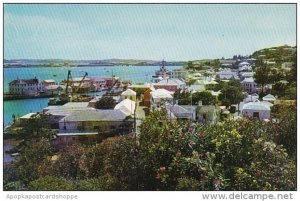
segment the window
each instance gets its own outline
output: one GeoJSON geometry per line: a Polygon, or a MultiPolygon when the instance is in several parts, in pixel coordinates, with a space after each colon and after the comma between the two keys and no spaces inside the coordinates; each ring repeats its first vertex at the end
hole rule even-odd
{"type": "Polygon", "coordinates": [[[259,112],[253,112],[253,117],[258,118],[259,118],[259,112]]]}

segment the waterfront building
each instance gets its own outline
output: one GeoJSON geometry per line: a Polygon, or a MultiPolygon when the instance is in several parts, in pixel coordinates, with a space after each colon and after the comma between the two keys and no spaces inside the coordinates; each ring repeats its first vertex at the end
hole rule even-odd
{"type": "Polygon", "coordinates": [[[9,93],[14,95],[18,95],[31,96],[38,95],[39,92],[43,92],[45,89],[45,85],[44,81],[36,78],[32,79],[19,79],[19,78],[16,80],[14,80],[9,83],[9,93]]]}
{"type": "Polygon", "coordinates": [[[97,77],[93,77],[95,78],[91,78],[91,80],[93,84],[95,87],[95,91],[99,91],[103,90],[107,88],[107,84],[106,84],[107,82],[105,78],[97,77]]]}
{"type": "Polygon", "coordinates": [[[47,79],[43,81],[45,82],[44,83],[45,87],[56,85],[56,81],[52,79],[47,79]]]}

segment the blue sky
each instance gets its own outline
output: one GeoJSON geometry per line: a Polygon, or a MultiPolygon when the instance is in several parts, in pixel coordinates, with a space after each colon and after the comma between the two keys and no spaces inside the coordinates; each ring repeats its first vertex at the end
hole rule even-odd
{"type": "Polygon", "coordinates": [[[249,54],[261,48],[286,44],[291,45],[296,45],[296,4],[183,4],[179,5],[171,4],[77,4],[5,4],[4,9],[4,59],[107,59],[111,58],[136,59],[152,59],[159,60],[163,57],[167,60],[189,60],[196,59],[230,57],[236,54],[249,54]]]}

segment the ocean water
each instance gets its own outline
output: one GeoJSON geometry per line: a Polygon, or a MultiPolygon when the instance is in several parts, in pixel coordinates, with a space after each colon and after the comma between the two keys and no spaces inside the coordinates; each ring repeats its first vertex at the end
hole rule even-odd
{"type": "MultiPolygon", "coordinates": [[[[27,79],[36,77],[39,79],[53,79],[57,82],[61,82],[61,81],[66,79],[67,77],[68,70],[71,70],[72,77],[83,77],[86,71],[89,77],[110,77],[113,75],[122,79],[129,80],[136,84],[141,83],[150,82],[152,77],[159,68],[159,66],[103,66],[99,67],[95,66],[86,66],[82,67],[33,67],[11,68],[4,68],[4,92],[7,92],[9,90],[8,83],[18,78],[21,79],[27,79]]],[[[41,111],[45,107],[47,107],[48,102],[48,98],[41,98],[37,99],[12,100],[4,101],[4,127],[12,122],[12,114],[16,115],[16,117],[20,117],[28,113],[41,111]]],[[[180,68],[180,66],[168,66],[167,69],[170,70],[180,68]]]]}

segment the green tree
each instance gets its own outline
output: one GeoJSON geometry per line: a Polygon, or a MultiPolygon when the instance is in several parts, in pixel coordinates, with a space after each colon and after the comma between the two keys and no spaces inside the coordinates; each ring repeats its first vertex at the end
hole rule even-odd
{"type": "Polygon", "coordinates": [[[237,86],[226,84],[222,90],[221,88],[221,94],[219,95],[219,99],[222,103],[222,105],[226,105],[224,106],[228,107],[233,104],[238,104],[243,100],[244,96],[242,92],[244,91],[241,88],[241,86],[237,86]]]}
{"type": "Polygon", "coordinates": [[[116,104],[115,100],[110,96],[104,96],[100,98],[99,101],[98,100],[95,104],[95,108],[98,109],[113,109],[116,104]]]}
{"type": "Polygon", "coordinates": [[[266,84],[270,83],[270,68],[267,64],[263,64],[263,65],[257,67],[254,75],[255,82],[261,86],[261,94],[264,94],[264,88],[266,84]]]}
{"type": "Polygon", "coordinates": [[[187,66],[188,69],[194,69],[194,65],[192,61],[188,61],[187,66]]]}
{"type": "Polygon", "coordinates": [[[199,101],[202,101],[202,104],[205,105],[209,105],[216,104],[217,102],[216,97],[212,95],[210,91],[203,91],[199,92],[196,92],[191,95],[192,97],[192,101],[195,106],[196,103],[197,105],[199,101]]]}

